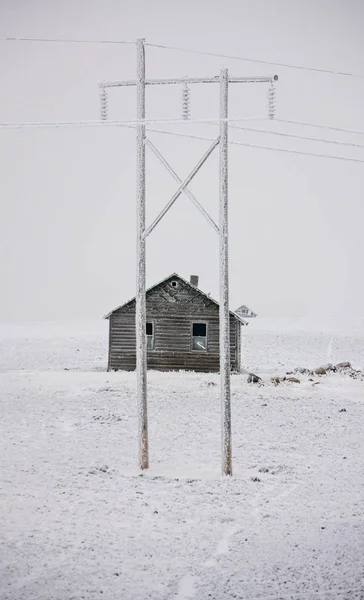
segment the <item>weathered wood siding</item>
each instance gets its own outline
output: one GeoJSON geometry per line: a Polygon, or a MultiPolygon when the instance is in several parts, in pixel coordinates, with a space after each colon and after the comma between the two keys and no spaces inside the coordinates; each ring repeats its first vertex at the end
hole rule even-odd
{"type": "MultiPolygon", "coordinates": [[[[147,293],[147,322],[153,322],[154,330],[154,348],[147,351],[147,368],[165,371],[172,370],[191,370],[207,372],[219,371],[219,310],[216,304],[197,290],[188,286],[177,278],[173,278],[147,293]],[[192,350],[192,322],[205,322],[207,326],[207,351],[192,350]],[[177,287],[173,288],[171,284],[172,280],[177,282],[177,287]]],[[[110,319],[109,370],[134,370],[136,366],[135,300],[113,312],[110,319]]],[[[232,371],[240,371],[240,322],[231,314],[230,319],[230,350],[232,371]]]]}

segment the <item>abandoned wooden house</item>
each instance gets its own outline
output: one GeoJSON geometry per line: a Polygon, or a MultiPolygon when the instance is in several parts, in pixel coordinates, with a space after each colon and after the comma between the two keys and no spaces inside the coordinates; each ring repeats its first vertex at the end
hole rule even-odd
{"type": "MultiPolygon", "coordinates": [[[[219,372],[219,304],[198,288],[198,276],[192,276],[189,283],[177,274],[173,274],[147,290],[146,297],[147,320],[146,324],[147,346],[147,368],[161,371],[184,370],[203,372],[219,372]]],[[[108,370],[134,370],[136,365],[135,297],[104,317],[109,320],[109,345],[108,370]]],[[[230,316],[230,343],[231,371],[240,372],[241,354],[241,326],[246,324],[241,317],[231,311],[230,316]]]]}

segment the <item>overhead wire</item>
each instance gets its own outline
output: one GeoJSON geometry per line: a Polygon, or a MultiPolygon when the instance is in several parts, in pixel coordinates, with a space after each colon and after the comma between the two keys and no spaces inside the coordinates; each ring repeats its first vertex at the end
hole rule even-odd
{"type": "MultiPolygon", "coordinates": [[[[43,128],[105,126],[137,125],[138,121],[134,119],[128,119],[124,120],[106,120],[84,121],[80,120],[70,121],[42,122],[0,122],[0,129],[12,129],[43,128]]],[[[364,148],[363,144],[351,142],[321,138],[265,129],[260,129],[244,126],[230,125],[231,129],[240,130],[289,138],[346,146],[351,147],[364,148]]],[[[364,134],[364,131],[347,129],[320,125],[311,123],[281,119],[273,119],[279,123],[286,123],[321,128],[336,131],[355,134],[364,134]]],[[[186,119],[176,118],[159,118],[157,119],[146,119],[142,121],[147,125],[148,123],[155,124],[159,123],[174,124],[186,124],[186,119]]],[[[267,121],[267,117],[230,117],[222,120],[231,123],[247,121],[267,121]]],[[[220,122],[220,118],[214,118],[208,119],[189,119],[187,122],[194,124],[207,124],[216,125],[220,122]]]]}
{"type": "Polygon", "coordinates": [[[343,133],[347,133],[359,135],[364,135],[364,130],[358,130],[347,128],[337,127],[314,123],[310,122],[306,122],[297,120],[292,120],[276,118],[274,120],[281,123],[296,125],[329,130],[343,133]]]}
{"type": "MultiPolygon", "coordinates": [[[[127,120],[125,121],[77,121],[46,123],[0,123],[0,129],[60,128],[62,127],[115,126],[135,128],[139,122],[132,120],[127,120]]],[[[342,157],[335,155],[324,154],[285,148],[281,148],[233,140],[229,140],[230,144],[274,151],[324,158],[330,158],[336,160],[341,160],[359,163],[364,163],[364,160],[350,157],[342,157]]],[[[174,132],[157,129],[147,129],[152,132],[199,140],[214,141],[215,138],[204,136],[174,132]]],[[[183,120],[160,120],[146,120],[142,123],[163,124],[170,123],[174,124],[187,123],[183,120]]],[[[267,130],[259,130],[251,128],[235,127],[237,129],[247,130],[264,133],[282,133],[280,132],[271,132],[267,130]]],[[[220,120],[212,120],[201,120],[193,121],[201,124],[216,123],[220,120]]],[[[311,138],[306,139],[331,143],[337,143],[332,141],[311,138]]],[[[355,145],[359,147],[364,148],[362,145],[355,145]]],[[[297,137],[305,139],[302,135],[297,137]]],[[[343,145],[351,145],[348,142],[343,145]]]]}
{"type": "MultiPolygon", "coordinates": [[[[311,70],[339,75],[345,75],[355,77],[364,78],[364,76],[355,74],[329,70],[307,67],[285,63],[280,63],[229,55],[220,54],[216,53],[189,49],[158,44],[146,43],[147,46],[205,55],[237,60],[262,63],[277,66],[288,67],[307,70],[311,70]]],[[[6,37],[0,38],[0,42],[14,41],[19,42],[47,42],[60,43],[83,44],[116,44],[135,45],[135,42],[123,40],[97,40],[85,39],[55,38],[6,37]]],[[[314,123],[294,120],[274,118],[276,122],[284,123],[293,125],[304,126],[360,135],[364,135],[364,131],[347,128],[337,127],[314,123]]]]}
{"type": "MultiPolygon", "coordinates": [[[[144,124],[168,123],[173,124],[185,124],[186,120],[182,118],[158,118],[156,119],[146,119],[139,121],[135,119],[117,120],[108,120],[86,121],[79,120],[71,121],[39,122],[13,122],[15,123],[0,122],[0,129],[18,129],[41,128],[79,127],[106,126],[116,126],[126,124],[132,124],[136,125],[140,122],[144,124]]],[[[221,120],[225,122],[260,121],[267,119],[262,117],[231,117],[221,120]]],[[[221,119],[217,118],[210,119],[191,119],[187,122],[195,124],[212,124],[219,123],[221,119]]]]}
{"type": "MultiPolygon", "coordinates": [[[[219,53],[163,44],[158,44],[146,42],[145,45],[151,47],[180,52],[231,60],[237,60],[251,63],[299,70],[304,71],[340,76],[364,79],[364,74],[353,73],[353,72],[302,65],[277,61],[273,61],[262,59],[236,55],[219,53]]],[[[21,37],[8,36],[0,38],[0,42],[26,42],[80,44],[102,44],[117,45],[122,44],[131,45],[135,45],[136,41],[112,39],[111,40],[103,39],[99,40],[85,39],[59,38],[29,37],[21,37]]]]}
{"type": "MultiPolygon", "coordinates": [[[[263,145],[239,141],[233,140],[229,140],[229,144],[266,150],[308,156],[312,156],[318,158],[322,158],[346,161],[364,164],[364,160],[350,157],[343,157],[335,155],[316,153],[305,151],[274,147],[263,145]]],[[[175,132],[171,132],[148,128],[148,131],[155,133],[170,135],[192,139],[210,141],[214,141],[215,138],[204,136],[175,132]]]]}
{"type": "MultiPolygon", "coordinates": [[[[4,129],[41,128],[45,127],[58,128],[72,126],[114,126],[127,127],[135,129],[137,125],[137,121],[90,121],[86,122],[80,121],[72,122],[42,123],[28,123],[8,124],[0,123],[0,129],[4,129]]],[[[316,153],[304,151],[275,147],[233,140],[229,140],[229,144],[287,153],[339,160],[360,163],[364,163],[364,160],[350,157],[342,157],[334,155],[316,153]]],[[[157,129],[147,129],[151,132],[199,140],[214,141],[215,138],[204,136],[174,132],[157,129]]],[[[177,120],[168,121],[150,120],[143,123],[185,123],[185,121],[177,120]]],[[[198,121],[201,123],[207,123],[210,121],[198,121]]]]}
{"type": "Polygon", "coordinates": [[[364,79],[364,75],[350,72],[327,69],[316,67],[312,67],[290,63],[266,60],[242,56],[225,54],[209,51],[203,51],[181,47],[150,43],[146,41],[146,46],[181,52],[204,56],[209,56],[217,58],[221,58],[231,60],[237,60],[251,63],[268,65],[271,66],[295,69],[305,71],[341,76],[364,79]]]}
{"type": "MultiPolygon", "coordinates": [[[[203,55],[232,60],[237,60],[261,64],[291,68],[296,69],[357,78],[364,79],[364,75],[354,73],[321,68],[274,61],[270,61],[248,57],[239,56],[199,50],[182,47],[145,42],[146,46],[200,55],[203,55]]],[[[0,42],[35,42],[58,43],[83,44],[112,44],[135,45],[136,41],[124,40],[110,40],[100,39],[96,40],[88,39],[58,38],[28,37],[18,37],[9,36],[0,38],[0,42]]],[[[275,121],[288,124],[324,129],[340,132],[364,135],[364,131],[346,128],[336,127],[296,120],[292,120],[275,118],[275,121]]]]}
{"type": "Polygon", "coordinates": [[[231,141],[232,144],[261,149],[293,154],[309,156],[320,158],[326,158],[351,162],[360,163],[364,164],[364,160],[359,159],[350,157],[343,157],[335,155],[323,154],[284,148],[273,147],[245,142],[235,141],[231,141]]]}
{"type": "Polygon", "coordinates": [[[137,43],[135,41],[115,40],[101,40],[83,39],[61,38],[52,38],[30,37],[9,37],[0,37],[0,42],[28,42],[51,43],[80,44],[109,44],[113,45],[117,44],[128,45],[134,45],[137,43]]]}
{"type": "MultiPolygon", "coordinates": [[[[364,78],[364,76],[351,73],[285,63],[255,59],[248,57],[238,56],[165,45],[160,44],[146,43],[147,46],[196,54],[268,65],[292,68],[330,74],[364,78]]],[[[0,123],[0,129],[10,129],[81,126],[135,126],[138,122],[125,120],[126,121],[78,121],[43,123],[0,123]]],[[[84,44],[119,44],[134,45],[135,42],[123,40],[98,40],[63,38],[21,37],[6,37],[0,39],[4,42],[38,42],[84,44]]],[[[364,148],[363,144],[334,140],[329,140],[283,132],[272,131],[260,129],[229,125],[233,129],[297,139],[360,148],[364,148]]],[[[285,152],[352,162],[364,162],[360,159],[308,152],[283,148],[279,148],[239,141],[230,141],[231,144],[281,152],[285,152]]],[[[364,131],[323,125],[295,120],[281,119],[274,119],[280,123],[324,129],[340,132],[363,135],[364,131]]],[[[159,130],[154,130],[154,132],[212,141],[212,138],[159,130]]],[[[179,119],[157,119],[153,120],[145,120],[144,123],[176,123],[183,122],[179,119]]],[[[199,120],[195,119],[189,122],[198,123],[208,123],[213,124],[218,123],[221,119],[209,119],[199,120]]],[[[258,117],[248,118],[227,118],[228,122],[251,120],[264,120],[258,117]]]]}
{"type": "MultiPolygon", "coordinates": [[[[273,147],[245,142],[237,141],[229,139],[229,144],[255,148],[260,149],[289,153],[307,156],[312,156],[318,158],[323,158],[346,161],[364,164],[364,160],[348,157],[342,157],[334,155],[306,152],[307,151],[293,150],[273,147]]],[[[211,142],[215,140],[215,138],[206,136],[161,130],[148,127],[147,132],[184,138],[211,142]]],[[[120,126],[124,128],[136,129],[136,125],[121,124],[120,126]]]]}
{"type": "Polygon", "coordinates": [[[355,143],[336,140],[328,140],[323,138],[319,138],[315,137],[289,133],[264,129],[259,129],[242,126],[230,125],[231,129],[239,130],[270,135],[302,140],[338,145],[351,147],[360,148],[364,149],[364,144],[355,143]]]}

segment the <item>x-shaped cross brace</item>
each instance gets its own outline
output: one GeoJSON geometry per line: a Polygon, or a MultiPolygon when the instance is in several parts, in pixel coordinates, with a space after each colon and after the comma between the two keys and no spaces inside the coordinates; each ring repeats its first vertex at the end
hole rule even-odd
{"type": "Polygon", "coordinates": [[[171,199],[148,228],[144,231],[143,238],[145,239],[153,230],[183,192],[184,192],[200,211],[217,233],[219,233],[219,228],[210,216],[192,193],[187,187],[202,166],[206,161],[220,141],[219,136],[209,148],[185,180],[183,182],[150,140],[145,139],[146,144],[148,145],[160,161],[166,168],[177,182],[181,184],[171,199]]]}

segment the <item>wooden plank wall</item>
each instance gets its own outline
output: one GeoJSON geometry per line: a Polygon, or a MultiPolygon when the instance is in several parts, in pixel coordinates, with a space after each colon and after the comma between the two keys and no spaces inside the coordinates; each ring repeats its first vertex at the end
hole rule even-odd
{"type": "MultiPolygon", "coordinates": [[[[154,322],[154,350],[147,350],[147,357],[148,369],[165,370],[178,370],[183,369],[210,372],[219,370],[219,310],[217,304],[196,289],[186,284],[177,277],[172,277],[150,291],[147,296],[147,321],[154,322]],[[206,322],[208,327],[208,352],[191,351],[192,332],[192,323],[200,321],[206,322]],[[171,281],[177,281],[177,287],[172,286],[171,281]]],[[[109,370],[134,370],[136,365],[135,302],[131,301],[113,313],[110,318],[109,365],[109,370]]],[[[231,315],[230,320],[230,339],[231,363],[233,371],[240,371],[240,322],[231,315]]]]}
{"type": "MultiPolygon", "coordinates": [[[[180,317],[169,317],[152,314],[148,315],[147,319],[154,322],[154,350],[147,350],[147,357],[148,369],[167,370],[177,370],[181,369],[203,371],[219,371],[219,320],[218,315],[202,319],[200,315],[195,316],[191,315],[180,317]],[[191,329],[192,323],[200,320],[207,323],[208,333],[208,352],[191,351],[192,334],[191,329]]],[[[115,316],[110,318],[110,346],[109,369],[114,370],[120,369],[127,370],[134,370],[136,365],[136,348],[135,315],[131,314],[115,316]]],[[[240,324],[231,316],[230,323],[230,340],[231,364],[234,371],[240,371],[240,351],[237,344],[240,337],[237,333],[237,329],[240,329],[240,324]]]]}

